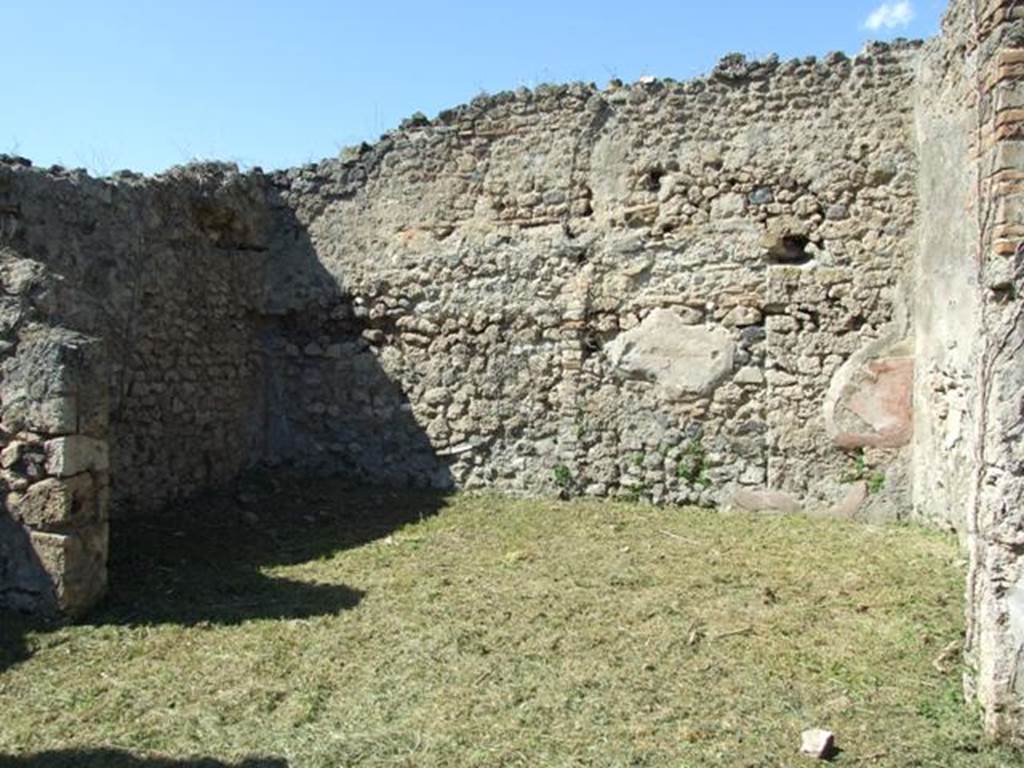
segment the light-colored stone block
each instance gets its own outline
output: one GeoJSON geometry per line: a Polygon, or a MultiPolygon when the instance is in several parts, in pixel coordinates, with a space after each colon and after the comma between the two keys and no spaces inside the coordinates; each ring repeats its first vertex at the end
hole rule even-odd
{"type": "Polygon", "coordinates": [[[811,729],[803,731],[801,739],[801,754],[821,760],[829,760],[835,752],[835,738],[832,732],[822,729],[811,729]]]}
{"type": "Polygon", "coordinates": [[[109,458],[108,447],[105,441],[80,435],[72,435],[47,441],[45,445],[47,457],[46,469],[49,474],[61,477],[67,477],[89,471],[106,471],[109,467],[109,458]]]}
{"type": "Polygon", "coordinates": [[[764,374],[761,368],[754,366],[745,366],[738,371],[734,379],[737,384],[754,386],[755,385],[763,385],[765,382],[764,374]]]}
{"type": "Polygon", "coordinates": [[[848,380],[841,389],[832,411],[835,445],[845,449],[867,447],[896,448],[909,444],[913,431],[913,412],[912,397],[914,377],[914,359],[907,357],[892,357],[871,360],[859,369],[848,373],[848,380]]]}
{"type": "Polygon", "coordinates": [[[787,493],[778,490],[764,489],[760,490],[740,489],[733,496],[733,505],[745,510],[755,512],[799,513],[802,508],[799,502],[787,493]]]}
{"type": "Polygon", "coordinates": [[[92,477],[86,473],[64,479],[48,478],[32,485],[23,493],[9,493],[6,500],[8,510],[16,520],[25,525],[44,530],[98,522],[103,516],[96,487],[92,477]]]}
{"type": "Polygon", "coordinates": [[[32,531],[29,535],[31,549],[40,565],[50,578],[57,609],[61,614],[72,617],[80,615],[92,607],[105,591],[107,583],[106,561],[109,535],[106,523],[96,525],[74,534],[60,534],[32,531]]]}
{"type": "Polygon", "coordinates": [[[721,327],[706,328],[689,325],[674,311],[667,309],[653,310],[639,326],[618,336],[606,348],[609,359],[621,375],[654,383],[671,400],[687,394],[705,395],[713,391],[734,369],[735,343],[732,333],[721,327]]]}

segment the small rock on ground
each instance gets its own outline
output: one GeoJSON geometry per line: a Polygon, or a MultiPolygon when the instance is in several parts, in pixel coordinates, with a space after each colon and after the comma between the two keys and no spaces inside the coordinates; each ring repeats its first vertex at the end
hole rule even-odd
{"type": "Polygon", "coordinates": [[[802,732],[801,754],[823,760],[828,760],[835,754],[835,738],[832,732],[822,729],[810,729],[802,732]]]}

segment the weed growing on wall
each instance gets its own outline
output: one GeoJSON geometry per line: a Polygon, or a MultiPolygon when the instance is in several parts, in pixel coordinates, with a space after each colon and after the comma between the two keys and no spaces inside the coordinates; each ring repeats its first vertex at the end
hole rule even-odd
{"type": "Polygon", "coordinates": [[[677,477],[692,486],[703,488],[709,487],[711,483],[710,479],[707,475],[706,458],[706,452],[702,444],[697,440],[691,440],[683,447],[682,452],[676,471],[677,477]]]}
{"type": "Polygon", "coordinates": [[[861,448],[854,451],[850,458],[850,465],[840,481],[844,483],[865,482],[871,494],[877,494],[884,490],[886,479],[885,473],[881,470],[870,466],[865,456],[864,450],[861,448]]]}
{"type": "Polygon", "coordinates": [[[552,475],[554,483],[560,489],[560,495],[565,496],[571,495],[574,483],[572,473],[569,467],[563,464],[559,464],[553,468],[552,475]]]}

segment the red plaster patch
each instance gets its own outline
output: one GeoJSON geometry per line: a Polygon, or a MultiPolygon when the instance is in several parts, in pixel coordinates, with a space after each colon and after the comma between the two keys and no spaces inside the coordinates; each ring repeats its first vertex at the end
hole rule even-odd
{"type": "Polygon", "coordinates": [[[859,384],[852,388],[852,392],[843,404],[869,427],[869,431],[844,431],[835,436],[837,445],[844,448],[870,447],[895,448],[908,444],[912,435],[912,393],[914,370],[913,358],[879,358],[867,364],[859,384]]]}

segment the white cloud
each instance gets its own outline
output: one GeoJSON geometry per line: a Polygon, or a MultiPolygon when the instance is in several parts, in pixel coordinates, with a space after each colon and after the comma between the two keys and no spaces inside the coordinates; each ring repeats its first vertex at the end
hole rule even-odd
{"type": "Polygon", "coordinates": [[[906,27],[914,18],[915,14],[913,6],[909,0],[901,0],[897,2],[885,2],[872,12],[863,25],[869,30],[876,31],[883,29],[893,29],[897,27],[906,27]]]}

